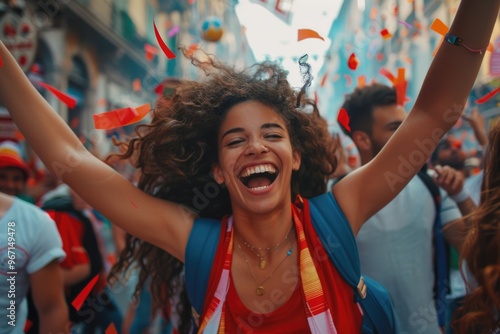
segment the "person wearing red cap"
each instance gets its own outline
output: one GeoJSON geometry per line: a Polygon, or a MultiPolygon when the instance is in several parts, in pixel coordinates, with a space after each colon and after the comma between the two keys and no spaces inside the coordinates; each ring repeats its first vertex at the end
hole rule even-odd
{"type": "Polygon", "coordinates": [[[28,166],[21,156],[19,144],[11,141],[6,141],[1,143],[0,144],[0,192],[13,196],[20,196],[25,188],[30,173],[30,170],[28,166]]]}

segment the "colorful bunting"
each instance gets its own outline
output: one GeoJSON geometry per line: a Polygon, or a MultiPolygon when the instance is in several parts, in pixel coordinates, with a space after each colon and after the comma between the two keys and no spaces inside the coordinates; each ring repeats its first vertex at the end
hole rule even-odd
{"type": "Polygon", "coordinates": [[[77,296],[71,303],[74,308],[78,311],[79,311],[85,300],[88,296],[97,282],[100,275],[96,275],[81,291],[77,296]]]}
{"type": "Polygon", "coordinates": [[[176,56],[168,47],[163,40],[160,35],[157,28],[153,20],[153,22],[154,30],[157,41],[161,49],[164,53],[168,59],[174,59],[176,56]]]}
{"type": "Polygon", "coordinates": [[[114,110],[99,114],[93,114],[94,124],[94,128],[99,129],[108,130],[129,125],[138,122],[144,118],[149,112],[151,108],[149,103],[143,105],[136,108],[128,107],[114,110]]]}
{"type": "Polygon", "coordinates": [[[40,80],[40,85],[48,90],[57,97],[57,98],[71,109],[75,108],[76,104],[77,104],[77,100],[69,95],[41,81],[40,80]]]}
{"type": "Polygon", "coordinates": [[[298,41],[299,41],[310,38],[316,38],[320,39],[324,41],[324,38],[317,33],[316,31],[309,29],[298,29],[298,41]]]}
{"type": "Polygon", "coordinates": [[[345,108],[341,108],[338,113],[337,120],[340,125],[348,131],[351,132],[350,123],[350,119],[348,114],[345,108]]]}
{"type": "Polygon", "coordinates": [[[481,97],[476,100],[475,101],[476,104],[482,104],[486,102],[492,98],[493,97],[500,92],[500,87],[499,87],[494,90],[481,97]]]}

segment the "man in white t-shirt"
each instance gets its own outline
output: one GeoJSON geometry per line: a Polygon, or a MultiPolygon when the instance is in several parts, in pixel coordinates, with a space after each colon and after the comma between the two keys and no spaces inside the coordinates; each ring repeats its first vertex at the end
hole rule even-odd
{"type": "Polygon", "coordinates": [[[12,142],[2,142],[0,146],[0,334],[11,334],[24,333],[27,316],[26,296],[30,287],[38,314],[41,320],[40,333],[58,333],[69,332],[70,325],[68,315],[68,310],[64,297],[62,274],[59,262],[65,257],[60,236],[53,220],[42,209],[13,196],[19,196],[25,185],[29,172],[29,168],[22,158],[17,144],[12,142]]]}
{"type": "MultiPolygon", "coordinates": [[[[444,312],[444,305],[438,310],[434,300],[434,289],[435,275],[434,271],[433,228],[436,215],[436,208],[432,194],[422,180],[416,175],[397,197],[364,224],[356,237],[361,263],[361,273],[371,277],[384,285],[392,296],[401,331],[399,333],[413,333],[442,334],[438,322],[437,312],[444,312]]],[[[407,115],[403,107],[397,104],[397,94],[394,88],[376,83],[356,90],[346,97],[343,106],[349,116],[350,132],[341,125],[346,134],[351,137],[359,152],[362,165],[370,162],[389,140],[407,115]]],[[[440,188],[441,198],[441,217],[443,225],[450,224],[442,230],[447,241],[459,247],[461,240],[460,234],[463,230],[463,224],[452,223],[462,217],[454,201],[449,198],[444,190],[440,188]]]]}
{"type": "Polygon", "coordinates": [[[26,321],[27,309],[21,306],[30,287],[32,292],[35,304],[41,320],[41,333],[56,333],[67,332],[69,328],[68,310],[64,298],[62,275],[59,262],[65,256],[59,234],[54,223],[46,213],[37,207],[20,199],[0,193],[0,298],[0,333],[22,333],[26,321]]]}

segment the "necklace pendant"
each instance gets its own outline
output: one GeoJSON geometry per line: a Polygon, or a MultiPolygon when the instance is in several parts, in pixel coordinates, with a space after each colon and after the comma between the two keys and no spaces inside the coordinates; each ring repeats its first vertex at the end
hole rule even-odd
{"type": "Polygon", "coordinates": [[[259,261],[258,267],[262,270],[266,269],[267,265],[267,262],[263,259],[261,258],[259,261]]]}
{"type": "Polygon", "coordinates": [[[255,291],[258,297],[259,296],[263,296],[265,292],[264,288],[262,286],[258,286],[255,291]]]}

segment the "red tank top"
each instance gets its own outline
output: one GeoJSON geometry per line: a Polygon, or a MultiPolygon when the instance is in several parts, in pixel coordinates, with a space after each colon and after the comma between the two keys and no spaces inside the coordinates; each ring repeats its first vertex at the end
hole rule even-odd
{"type": "MultiPolygon", "coordinates": [[[[231,275],[230,287],[227,295],[225,308],[226,316],[226,333],[233,333],[309,333],[309,327],[304,307],[304,297],[299,284],[287,302],[273,312],[261,314],[250,311],[241,301],[234,286],[231,275]]],[[[323,287],[330,308],[337,333],[361,333],[362,315],[360,308],[354,299],[354,291],[341,276],[328,258],[326,251],[323,247],[320,240],[313,227],[307,214],[306,219],[300,214],[311,255],[316,266],[320,280],[324,282],[323,287]]]]}

